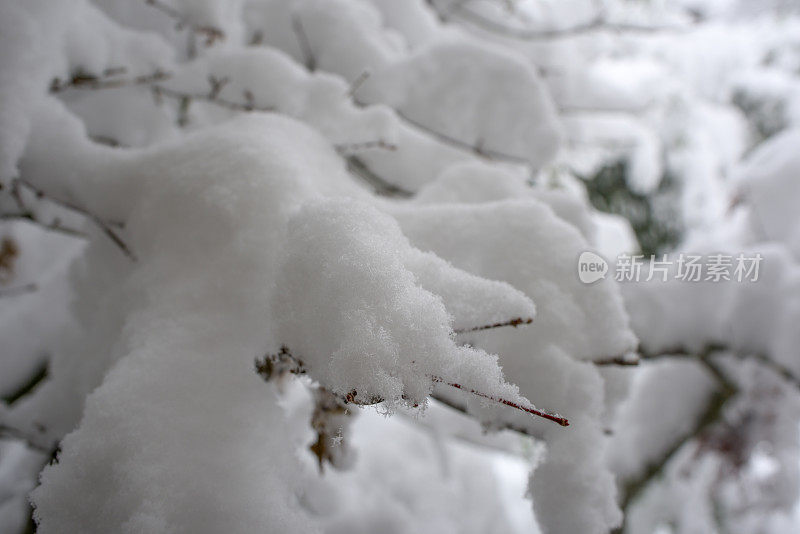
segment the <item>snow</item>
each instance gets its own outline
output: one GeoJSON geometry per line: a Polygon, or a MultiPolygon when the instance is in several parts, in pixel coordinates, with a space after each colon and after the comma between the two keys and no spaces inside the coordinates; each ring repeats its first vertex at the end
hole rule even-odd
{"type": "Polygon", "coordinates": [[[780,134],[761,146],[751,156],[739,171],[740,180],[743,193],[752,203],[752,215],[755,223],[766,239],[782,241],[792,251],[796,258],[800,258],[800,221],[794,200],[800,192],[800,183],[797,179],[797,175],[800,170],[800,160],[794,150],[800,140],[800,131],[793,129],[780,134]]]}
{"type": "Polygon", "coordinates": [[[373,73],[356,94],[357,98],[366,102],[387,103],[413,122],[490,154],[500,153],[525,161],[537,169],[551,158],[558,148],[561,133],[553,104],[536,72],[520,57],[503,50],[453,39],[418,49],[410,56],[373,73]]]}
{"type": "Polygon", "coordinates": [[[558,532],[605,533],[623,524],[627,532],[794,531],[800,477],[798,323],[800,316],[800,222],[797,215],[798,22],[783,0],[755,8],[737,0],[635,3],[619,0],[487,2],[357,0],[39,1],[0,3],[0,235],[19,248],[0,264],[0,531],[19,532],[30,520],[30,494],[41,532],[558,532]],[[586,252],[610,259],[641,247],[629,221],[594,208],[593,174],[619,162],[626,173],[618,188],[663,204],[684,233],[670,253],[761,254],[758,283],[580,282],[576,262],[586,252]],[[631,501],[627,482],[638,480],[669,451],[662,470],[631,501]],[[684,440],[720,395],[727,396],[714,423],[684,440]],[[554,412],[570,421],[565,428],[512,405],[554,412]],[[274,376],[256,366],[272,357],[288,359],[274,376]],[[12,394],[40,372],[45,376],[17,399],[12,394]],[[11,297],[4,292],[31,282],[37,290],[11,297]],[[639,349],[639,367],[616,365],[639,349]]]}

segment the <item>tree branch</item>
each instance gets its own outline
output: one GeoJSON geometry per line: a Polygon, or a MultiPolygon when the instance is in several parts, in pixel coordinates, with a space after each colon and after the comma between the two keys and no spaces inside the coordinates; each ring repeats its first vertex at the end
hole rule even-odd
{"type": "Polygon", "coordinates": [[[393,144],[389,143],[382,139],[368,141],[357,143],[353,143],[337,144],[333,146],[339,153],[345,156],[361,151],[375,149],[379,149],[391,151],[397,150],[397,146],[393,144]]]}
{"type": "Polygon", "coordinates": [[[533,318],[524,318],[519,317],[506,321],[492,324],[460,329],[453,329],[454,333],[461,334],[486,330],[507,327],[511,327],[515,328],[520,325],[527,325],[533,323],[533,318]]]}
{"type": "Polygon", "coordinates": [[[29,394],[41,383],[47,378],[49,365],[46,361],[36,367],[30,377],[14,391],[3,396],[1,400],[7,405],[10,406],[23,397],[29,394]]]}
{"type": "Polygon", "coordinates": [[[641,359],[631,359],[625,356],[617,356],[613,357],[594,360],[591,362],[598,366],[632,366],[634,367],[639,365],[641,359]]]}
{"type": "MultiPolygon", "coordinates": [[[[752,358],[771,370],[796,388],[800,389],[800,378],[791,369],[761,353],[745,353],[732,348],[726,345],[718,343],[709,343],[700,349],[699,354],[711,354],[717,352],[723,352],[728,353],[739,359],[744,360],[748,358],[752,358]]],[[[678,357],[689,358],[694,357],[697,353],[690,350],[685,347],[674,347],[670,349],[658,351],[657,353],[649,352],[640,347],[639,352],[642,359],[650,360],[668,357],[678,357]]]]}
{"type": "MultiPolygon", "coordinates": [[[[274,377],[289,374],[306,374],[307,370],[302,360],[294,356],[284,344],[276,354],[267,354],[262,358],[255,361],[255,371],[267,381],[274,377]]],[[[568,420],[558,415],[539,410],[532,406],[527,406],[499,397],[493,396],[457,383],[448,381],[437,375],[425,375],[434,383],[439,383],[503,405],[508,406],[526,413],[552,421],[562,426],[569,426],[568,420]]],[[[384,399],[376,397],[370,397],[365,400],[358,399],[358,393],[354,390],[340,397],[345,403],[361,405],[373,405],[384,401],[384,399]]]]}
{"type": "Polygon", "coordinates": [[[444,144],[463,150],[467,151],[483,159],[490,161],[498,161],[521,165],[530,166],[528,160],[522,157],[483,147],[480,142],[473,144],[469,143],[435,130],[409,117],[399,110],[393,107],[396,114],[406,122],[418,129],[428,134],[444,144]]]}
{"type": "Polygon", "coordinates": [[[554,422],[564,427],[569,426],[568,420],[557,414],[553,414],[539,410],[533,407],[525,406],[503,398],[497,397],[463,386],[459,383],[449,382],[435,375],[427,375],[436,383],[441,383],[460,390],[465,391],[479,397],[483,398],[508,406],[535,416],[543,418],[554,422]]]}
{"type": "MultiPolygon", "coordinates": [[[[18,202],[22,202],[17,183],[22,185],[34,192],[37,198],[45,198],[49,201],[71,211],[81,214],[90,220],[132,261],[136,261],[136,257],[134,253],[122,239],[111,227],[112,224],[121,227],[122,223],[110,223],[106,221],[82,207],[47,195],[44,191],[22,179],[18,178],[14,180],[12,188],[15,188],[18,196],[18,202]]],[[[38,222],[35,218],[32,213],[28,211],[31,217],[26,217],[35,222],[38,222]]],[[[47,225],[42,225],[52,229],[56,229],[47,225]]],[[[23,203],[21,207],[25,207],[23,203]]]]}
{"type": "Polygon", "coordinates": [[[630,508],[649,485],[661,475],[668,464],[672,459],[687,443],[700,436],[721,420],[724,408],[728,401],[738,393],[738,387],[726,376],[724,372],[712,359],[712,354],[718,349],[710,345],[695,355],[697,359],[717,381],[718,389],[712,396],[703,412],[691,430],[686,434],[675,441],[661,456],[650,463],[639,477],[625,481],[622,486],[620,507],[623,512],[623,524],[613,532],[617,534],[624,532],[625,522],[630,508]]]}
{"type": "Polygon", "coordinates": [[[58,78],[54,78],[50,87],[50,93],[56,93],[63,92],[69,89],[99,90],[142,85],[150,85],[154,83],[171,78],[171,73],[158,69],[149,74],[140,75],[132,78],[115,78],[114,76],[120,73],[124,73],[127,69],[123,67],[118,69],[108,70],[101,76],[96,75],[79,71],[69,80],[63,81],[58,78]]]}
{"type": "Polygon", "coordinates": [[[193,100],[198,100],[208,102],[221,107],[236,111],[249,112],[253,111],[270,112],[275,111],[275,106],[256,106],[253,95],[251,91],[247,90],[243,91],[244,102],[238,102],[220,98],[214,88],[207,94],[199,94],[185,92],[157,84],[150,86],[157,101],[164,96],[179,100],[183,106],[188,107],[193,100]]]}
{"type": "Polygon", "coordinates": [[[304,63],[306,67],[310,72],[314,72],[316,69],[316,59],[312,49],[307,35],[304,29],[302,22],[297,14],[292,14],[292,28],[296,36],[302,53],[304,58],[304,63]]]}
{"type": "Polygon", "coordinates": [[[373,171],[359,157],[350,155],[352,156],[345,156],[345,160],[347,164],[348,171],[365,181],[373,188],[376,194],[383,196],[401,198],[409,198],[413,196],[413,193],[397,186],[383,179],[373,171]]]}
{"type": "Polygon", "coordinates": [[[601,13],[588,22],[567,28],[543,30],[509,26],[486,17],[469,7],[466,1],[455,2],[450,10],[444,11],[439,8],[434,0],[429,0],[428,3],[438,16],[441,21],[446,22],[454,18],[468,23],[480,29],[499,35],[517,40],[530,41],[558,39],[571,37],[598,31],[604,31],[638,33],[652,33],[662,31],[678,31],[679,27],[651,26],[621,23],[608,23],[604,14],[601,13]]]}

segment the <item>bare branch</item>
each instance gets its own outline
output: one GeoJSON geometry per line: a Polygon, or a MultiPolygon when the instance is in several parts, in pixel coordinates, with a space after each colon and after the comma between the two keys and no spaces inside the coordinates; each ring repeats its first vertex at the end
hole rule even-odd
{"type": "Polygon", "coordinates": [[[533,318],[524,318],[518,317],[507,321],[486,325],[484,325],[461,329],[454,329],[454,333],[461,334],[505,327],[512,327],[516,328],[517,326],[530,324],[533,322],[533,318]]]}
{"type": "Polygon", "coordinates": [[[213,75],[209,75],[208,80],[210,85],[210,89],[208,97],[211,99],[217,98],[225,85],[229,83],[230,79],[228,77],[218,78],[213,75]]]}
{"type": "MultiPolygon", "coordinates": [[[[86,217],[90,220],[132,261],[136,261],[136,257],[134,253],[122,239],[111,227],[111,225],[122,226],[121,223],[115,223],[106,221],[82,207],[47,195],[46,193],[32,184],[22,179],[16,178],[13,183],[23,185],[35,193],[38,198],[44,198],[71,211],[76,212],[86,217]]],[[[21,196],[19,196],[19,202],[21,202],[21,196]]]]}
{"type": "Polygon", "coordinates": [[[604,358],[605,359],[592,360],[592,364],[593,363],[598,366],[638,366],[640,361],[639,359],[632,359],[627,356],[614,356],[616,357],[604,358]]]}
{"type": "Polygon", "coordinates": [[[395,111],[399,117],[416,128],[425,132],[441,142],[456,148],[468,151],[481,158],[491,161],[500,161],[527,166],[531,165],[526,158],[483,147],[480,140],[474,144],[469,143],[432,129],[427,126],[412,119],[399,110],[395,109],[395,111]]]}
{"type": "MultiPolygon", "coordinates": [[[[708,347],[693,355],[705,367],[718,383],[718,390],[711,397],[705,409],[691,430],[679,438],[656,459],[651,462],[640,476],[626,481],[622,484],[620,506],[626,519],[630,507],[649,485],[661,475],[668,464],[677,453],[688,443],[703,434],[722,419],[724,408],[728,401],[738,393],[738,388],[725,374],[719,366],[710,358],[715,350],[712,346],[708,347]]],[[[614,533],[619,534],[624,533],[625,522],[614,533]]]]}
{"type": "Polygon", "coordinates": [[[708,343],[698,351],[692,351],[684,347],[676,347],[656,352],[649,352],[640,347],[639,352],[642,359],[653,360],[668,357],[675,357],[692,358],[699,354],[712,354],[718,352],[724,352],[742,360],[752,358],[771,370],[798,389],[800,389],[800,378],[792,370],[762,353],[751,353],[743,352],[720,343],[708,343]]]}
{"type": "Polygon", "coordinates": [[[50,93],[56,93],[63,92],[69,89],[99,90],[142,85],[150,85],[157,82],[169,79],[172,75],[168,72],[157,70],[149,74],[140,75],[132,78],[119,78],[115,76],[121,72],[125,72],[125,68],[121,67],[113,70],[107,70],[99,77],[93,74],[81,72],[75,73],[70,80],[63,81],[58,78],[54,78],[50,87],[50,93]]]}
{"type": "Polygon", "coordinates": [[[360,151],[378,149],[393,151],[397,150],[397,146],[393,144],[389,143],[382,139],[368,141],[357,143],[337,144],[333,146],[339,153],[346,156],[360,151]]]}
{"type": "Polygon", "coordinates": [[[348,98],[353,98],[355,93],[371,75],[369,71],[365,70],[359,76],[355,78],[351,84],[347,94],[348,98]]]}
{"type": "Polygon", "coordinates": [[[235,111],[248,112],[255,111],[268,112],[275,111],[274,106],[256,106],[252,93],[246,89],[243,93],[244,102],[238,102],[221,98],[215,93],[213,89],[208,93],[204,94],[197,94],[185,92],[167,87],[162,85],[151,85],[154,96],[157,101],[162,97],[166,97],[176,99],[182,102],[188,102],[184,106],[188,107],[188,103],[194,100],[204,101],[228,109],[235,111]]]}
{"type": "Polygon", "coordinates": [[[497,397],[466,387],[458,383],[449,382],[435,375],[429,375],[433,382],[441,383],[460,390],[468,392],[476,396],[483,398],[508,406],[535,416],[540,417],[555,422],[564,427],[569,426],[568,420],[557,414],[553,414],[539,410],[533,407],[525,406],[515,402],[502,398],[497,397]]]}
{"type": "Polygon", "coordinates": [[[599,31],[608,31],[620,33],[652,33],[662,31],[679,31],[680,27],[656,26],[651,26],[621,23],[609,23],[602,12],[591,20],[585,23],[562,29],[535,29],[511,26],[486,17],[468,6],[466,1],[454,2],[447,11],[441,10],[433,0],[428,2],[443,22],[455,19],[468,23],[480,29],[505,37],[517,40],[532,41],[566,38],[599,31]]]}
{"type": "Polygon", "coordinates": [[[316,70],[316,59],[310,44],[309,40],[299,16],[295,14],[292,17],[292,27],[298,41],[302,53],[304,57],[304,63],[307,69],[312,72],[316,70]]]}
{"type": "Polygon", "coordinates": [[[48,375],[48,370],[49,366],[47,360],[34,369],[29,378],[14,391],[3,396],[1,400],[4,403],[9,406],[13,405],[17,401],[31,393],[34,389],[46,379],[48,375]]]}
{"type": "Polygon", "coordinates": [[[376,194],[383,196],[399,198],[410,198],[414,194],[385,180],[379,176],[373,171],[359,158],[355,156],[345,156],[348,170],[353,174],[369,184],[374,190],[376,194]]]}

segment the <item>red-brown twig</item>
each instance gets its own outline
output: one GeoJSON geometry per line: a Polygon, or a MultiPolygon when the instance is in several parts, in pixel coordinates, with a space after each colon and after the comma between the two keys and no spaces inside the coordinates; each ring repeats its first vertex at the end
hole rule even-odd
{"type": "Polygon", "coordinates": [[[459,383],[449,382],[435,375],[429,375],[433,382],[445,384],[449,386],[472,394],[525,412],[554,422],[564,427],[569,426],[569,421],[557,414],[552,414],[505,399],[497,397],[463,386],[459,383]]]}

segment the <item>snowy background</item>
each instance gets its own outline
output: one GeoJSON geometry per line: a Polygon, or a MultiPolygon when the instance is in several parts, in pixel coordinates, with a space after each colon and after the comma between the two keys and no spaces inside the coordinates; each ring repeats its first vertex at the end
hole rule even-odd
{"type": "Polygon", "coordinates": [[[0,532],[250,533],[706,533],[779,534],[800,532],[800,1],[788,0],[0,0],[0,532]],[[758,280],[677,280],[684,254],[761,257],[758,280]],[[672,265],[666,280],[615,281],[621,259],[639,254],[646,274],[656,259],[672,265]],[[578,257],[589,250],[611,262],[606,278],[586,285],[578,277],[578,257]]]}

